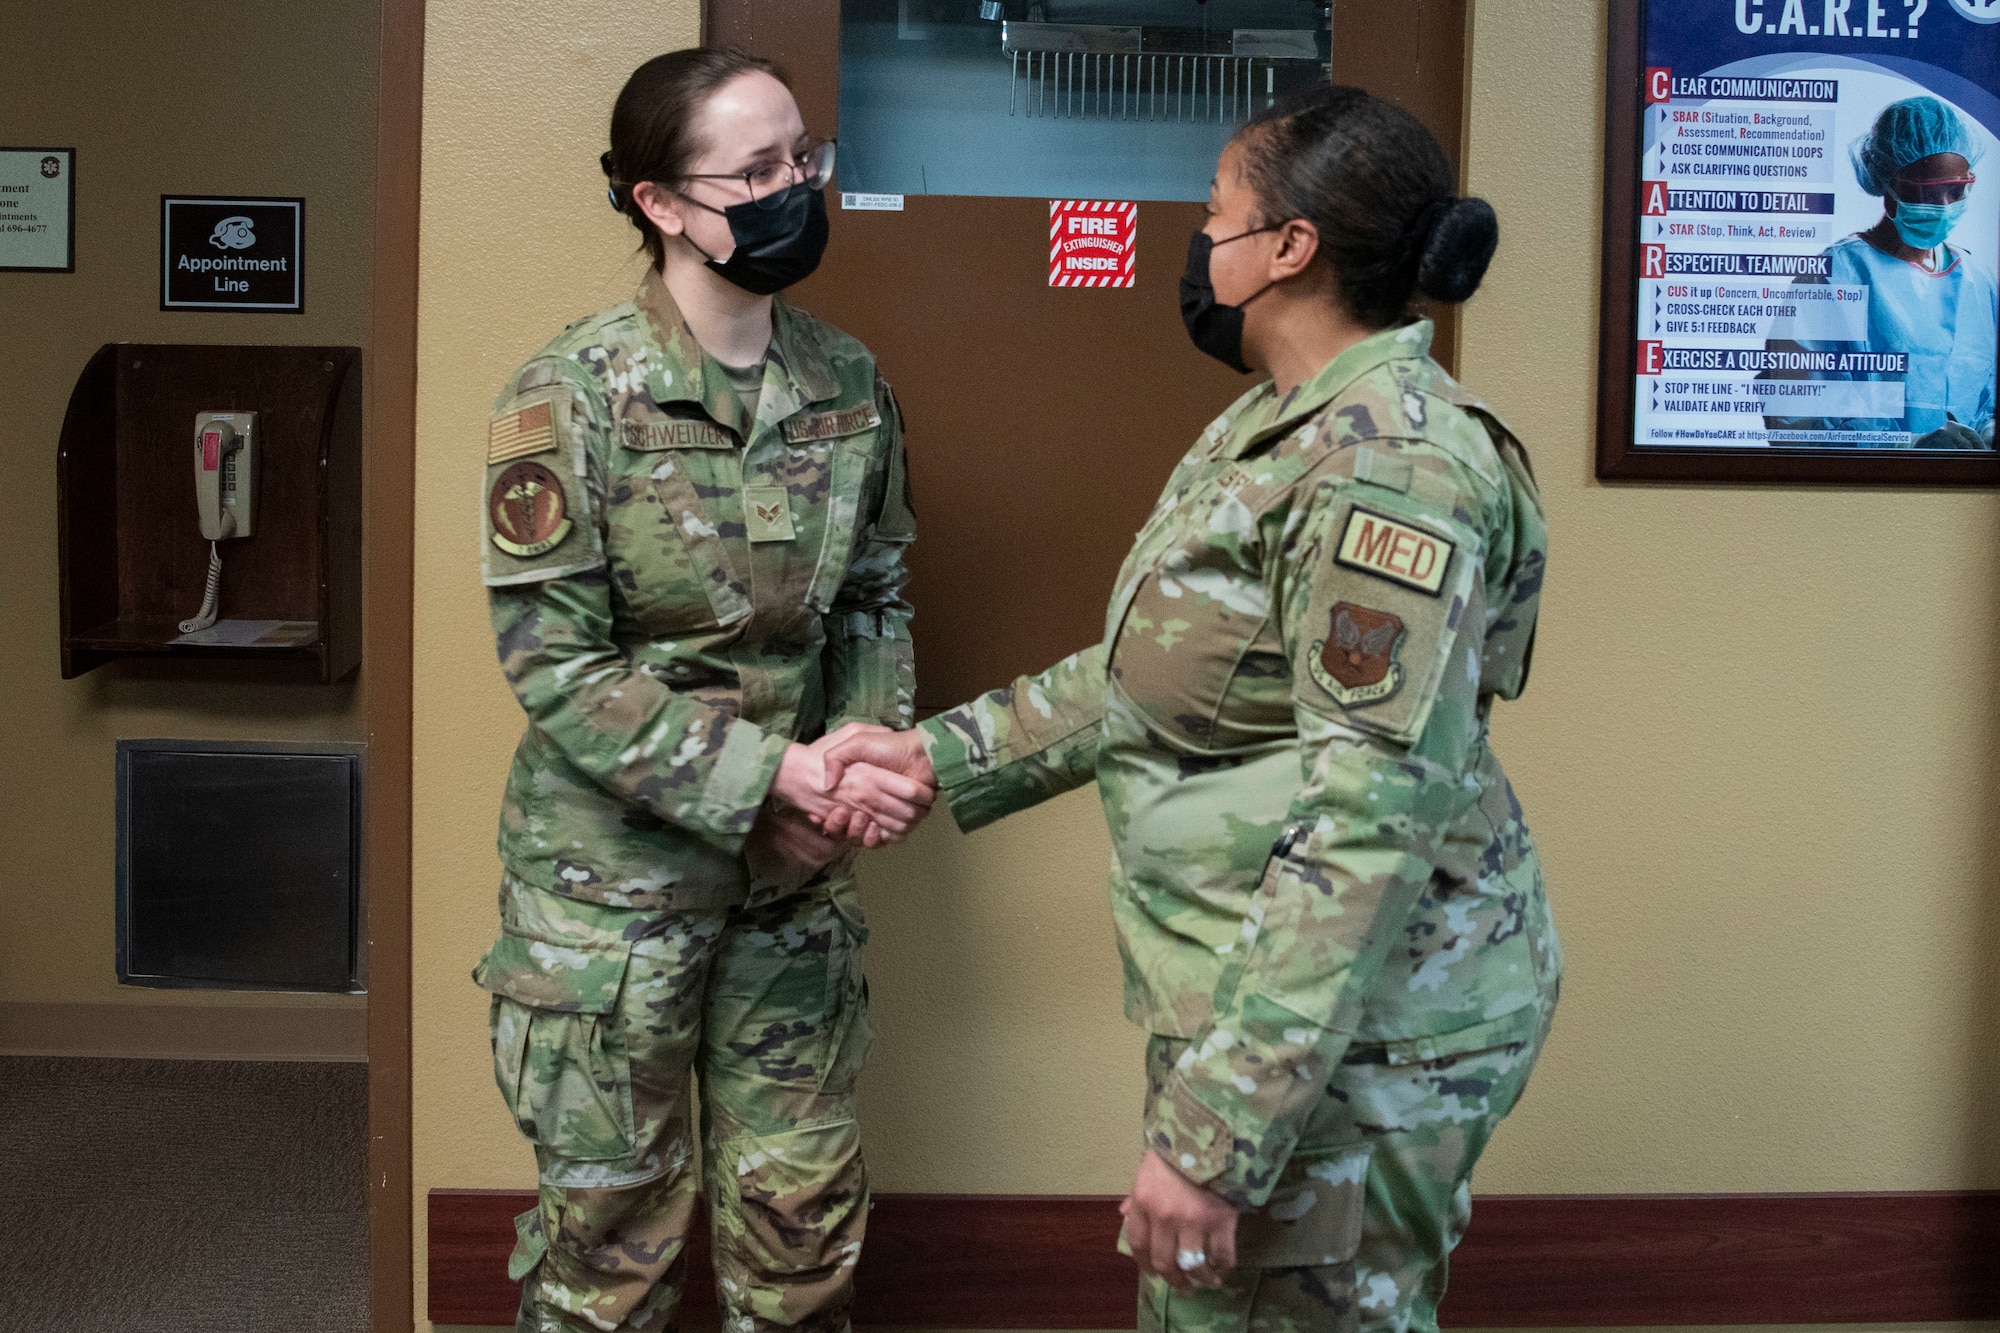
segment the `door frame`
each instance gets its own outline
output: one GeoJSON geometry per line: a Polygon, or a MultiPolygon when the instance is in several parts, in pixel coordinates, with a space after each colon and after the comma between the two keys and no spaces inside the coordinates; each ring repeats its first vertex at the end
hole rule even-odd
{"type": "Polygon", "coordinates": [[[369,758],[363,813],[367,982],[369,1293],[370,1326],[374,1333],[408,1333],[414,1329],[411,1053],[411,734],[414,501],[421,128],[425,10],[423,0],[379,0],[370,342],[365,356],[364,642],[361,684],[369,758]]]}

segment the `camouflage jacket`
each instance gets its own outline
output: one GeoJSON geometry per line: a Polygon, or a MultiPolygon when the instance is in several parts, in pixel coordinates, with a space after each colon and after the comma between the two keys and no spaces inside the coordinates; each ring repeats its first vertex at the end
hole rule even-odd
{"type": "Polygon", "coordinates": [[[914,683],[903,551],[913,534],[897,408],[863,345],[780,301],[774,307],[775,330],[755,419],[686,326],[658,274],[650,272],[634,300],[571,326],[517,372],[497,400],[489,434],[482,564],[501,665],[529,720],[506,786],[498,843],[505,867],[523,883],[603,904],[644,908],[699,907],[742,900],[750,888],[741,850],[787,745],[851,719],[909,727],[914,683]]]}
{"type": "Polygon", "coordinates": [[[1524,453],[1505,427],[1428,358],[1432,326],[1422,322],[1379,333],[1344,352],[1282,401],[1266,382],[1216,420],[1175,471],[1120,573],[1101,645],[921,724],[955,820],[968,829],[1090,780],[1098,782],[1114,845],[1113,905],[1125,969],[1128,1016],[1151,1031],[1191,1043],[1148,1123],[1148,1143],[1195,1180],[1246,1208],[1263,1203],[1301,1125],[1351,1043],[1380,1043],[1385,1059],[1426,1059],[1530,1036],[1560,966],[1532,863],[1533,893],[1475,891],[1464,900],[1424,891],[1440,868],[1475,884],[1520,812],[1485,740],[1490,698],[1517,696],[1525,680],[1545,557],[1545,524],[1524,453]]]}

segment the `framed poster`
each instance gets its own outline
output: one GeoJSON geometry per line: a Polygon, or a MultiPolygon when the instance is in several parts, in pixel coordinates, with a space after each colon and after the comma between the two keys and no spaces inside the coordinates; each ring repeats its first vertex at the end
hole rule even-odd
{"type": "Polygon", "coordinates": [[[75,226],[75,152],[74,148],[0,147],[0,271],[73,273],[75,226]]]}
{"type": "Polygon", "coordinates": [[[1611,479],[2000,485],[1995,419],[2000,355],[2000,0],[1612,0],[1610,6],[1597,476],[1611,479]]]}

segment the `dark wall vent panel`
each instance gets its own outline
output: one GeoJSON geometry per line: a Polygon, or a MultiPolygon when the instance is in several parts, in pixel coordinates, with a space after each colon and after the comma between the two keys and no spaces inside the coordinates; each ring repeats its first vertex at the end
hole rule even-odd
{"type": "Polygon", "coordinates": [[[120,982],[140,986],[346,992],[363,990],[360,939],[360,821],[363,746],[326,743],[298,746],[217,742],[119,741],[117,759],[117,968],[120,982]]]}

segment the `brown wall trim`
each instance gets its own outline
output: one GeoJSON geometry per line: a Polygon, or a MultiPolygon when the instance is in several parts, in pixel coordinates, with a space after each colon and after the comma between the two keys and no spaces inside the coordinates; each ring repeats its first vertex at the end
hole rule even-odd
{"type": "Polygon", "coordinates": [[[225,1060],[359,1063],[365,1061],[367,1006],[360,997],[343,997],[309,1007],[244,1005],[0,1003],[0,1055],[190,1060],[225,1060]]]}
{"type": "MultiPolygon", "coordinates": [[[[1483,1196],[1475,1202],[1474,1225],[1455,1257],[1443,1321],[1455,1327],[1556,1327],[1937,1321],[2000,1318],[2000,1264],[1994,1261],[1993,1237],[2000,1234],[2000,1191],[1932,1193],[1618,1196],[1483,1196]]],[[[1109,1196],[878,1195],[858,1276],[856,1323],[941,1328],[1131,1328],[1136,1286],[1130,1262],[1116,1254],[1117,1199],[1109,1196]]],[[[429,1199],[429,1317],[439,1324],[512,1324],[518,1296],[504,1271],[513,1242],[512,1216],[534,1204],[527,1191],[433,1190],[429,1199]]],[[[692,1284],[708,1287],[707,1246],[698,1235],[690,1250],[692,1284]]],[[[689,1301],[690,1317],[705,1315],[709,1301],[689,1301]]]]}
{"type": "Polygon", "coordinates": [[[369,753],[364,805],[365,938],[368,993],[370,1326],[374,1333],[406,1333],[413,1329],[414,1207],[411,1149],[410,941],[412,611],[421,123],[425,13],[423,0],[380,0],[370,340],[366,356],[364,643],[361,677],[369,753]]]}

